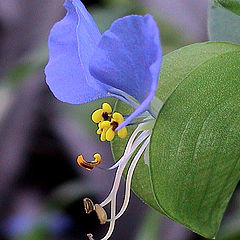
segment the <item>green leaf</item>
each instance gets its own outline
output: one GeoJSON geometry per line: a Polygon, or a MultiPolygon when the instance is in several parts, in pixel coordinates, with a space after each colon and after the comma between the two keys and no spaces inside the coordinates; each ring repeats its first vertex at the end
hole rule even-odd
{"type": "MultiPolygon", "coordinates": [[[[219,54],[205,61],[190,72],[182,79],[165,103],[159,114],[153,133],[150,148],[150,164],[151,174],[155,196],[160,206],[168,216],[203,236],[209,238],[214,238],[219,226],[224,212],[228,202],[240,178],[240,86],[240,47],[239,49],[219,54]]],[[[162,80],[160,77],[160,87],[162,80]]]]}
{"type": "Polygon", "coordinates": [[[216,6],[220,5],[221,6],[234,13],[240,16],[240,2],[236,0],[215,0],[213,4],[216,6]]]}
{"type": "MultiPolygon", "coordinates": [[[[209,38],[212,41],[226,41],[240,44],[240,17],[232,12],[227,10],[226,9],[221,7],[217,7],[216,5],[212,5],[209,10],[208,26],[209,38]]],[[[228,1],[223,1],[226,2],[228,1]]]]}
{"type": "MultiPolygon", "coordinates": [[[[156,96],[161,99],[164,103],[168,97],[174,92],[183,79],[195,69],[203,64],[208,61],[208,60],[229,52],[235,51],[240,49],[238,45],[227,43],[215,43],[210,42],[206,43],[195,44],[182,48],[167,55],[163,59],[163,64],[161,72],[158,90],[156,96]]],[[[153,192],[151,179],[149,170],[149,166],[144,163],[143,156],[138,163],[134,173],[132,184],[132,188],[135,193],[146,203],[157,210],[161,212],[161,208],[156,200],[153,192]]],[[[115,160],[118,160],[122,155],[124,150],[127,143],[128,138],[124,139],[115,138],[111,145],[115,160]]],[[[132,110],[122,102],[118,101],[116,105],[116,110],[124,114],[129,114],[132,110]]],[[[129,137],[131,133],[135,128],[134,126],[128,127],[129,137]]],[[[156,156],[150,158],[150,161],[157,161],[156,156]]],[[[168,139],[168,136],[165,136],[165,139],[168,139]]],[[[161,140],[159,143],[163,142],[161,140]]]]}
{"type": "Polygon", "coordinates": [[[198,66],[202,64],[212,58],[231,51],[238,51],[240,48],[240,46],[238,45],[225,42],[206,42],[204,43],[199,43],[190,45],[177,50],[163,57],[163,63],[160,75],[159,84],[158,89],[156,95],[161,101],[165,102],[169,95],[174,91],[177,86],[182,80],[185,77],[193,70],[198,66]]]}

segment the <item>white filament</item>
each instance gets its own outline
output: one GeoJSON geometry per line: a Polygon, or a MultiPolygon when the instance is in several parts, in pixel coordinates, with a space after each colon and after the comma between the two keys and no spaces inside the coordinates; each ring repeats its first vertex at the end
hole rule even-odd
{"type": "Polygon", "coordinates": [[[136,166],[142,154],[148,145],[150,141],[150,136],[149,136],[146,141],[145,141],[136,155],[133,160],[129,168],[126,181],[125,194],[125,196],[123,204],[121,209],[114,219],[110,219],[110,221],[114,221],[120,217],[122,216],[122,215],[125,211],[128,205],[130,197],[130,190],[132,177],[136,166]]]}
{"type": "MultiPolygon", "coordinates": [[[[147,136],[149,136],[150,132],[149,130],[146,130],[142,132],[135,141],[135,142],[128,145],[127,146],[123,156],[122,155],[121,159],[117,162],[111,167],[108,169],[110,170],[114,169],[120,165],[121,165],[126,161],[126,157],[128,157],[128,155],[132,155],[136,149],[147,136]]],[[[139,130],[138,134],[140,132],[139,130]]]]}
{"type": "MultiPolygon", "coordinates": [[[[110,223],[108,231],[104,237],[100,240],[105,240],[109,239],[114,229],[115,221],[123,214],[127,207],[129,202],[130,196],[130,190],[132,177],[136,166],[142,154],[149,144],[150,140],[151,130],[146,128],[146,124],[140,124],[135,130],[129,139],[125,150],[123,155],[120,160],[109,169],[117,168],[117,170],[113,186],[111,191],[107,197],[100,205],[102,207],[106,206],[109,203],[111,203],[111,218],[108,220],[110,223]],[[136,154],[128,170],[127,177],[126,181],[125,194],[124,200],[121,208],[118,214],[116,216],[116,198],[120,183],[123,172],[129,160],[132,156],[136,150],[142,143],[142,145],[136,154]],[[142,132],[139,136],[137,135],[142,132]]],[[[88,236],[89,240],[94,240],[92,236],[88,236]]]]}
{"type": "MultiPolygon", "coordinates": [[[[110,224],[109,229],[107,233],[101,240],[105,240],[109,239],[110,235],[111,236],[114,229],[115,224],[115,220],[111,221],[110,224]]],[[[114,217],[116,213],[116,196],[112,199],[111,204],[111,218],[115,218],[114,217]]]]}
{"type": "MultiPolygon", "coordinates": [[[[133,144],[132,138],[131,141],[130,140],[130,138],[123,156],[117,163],[117,165],[115,164],[109,169],[115,169],[113,168],[119,167],[117,170],[116,175],[112,189],[108,196],[100,205],[103,207],[105,206],[111,201],[113,193],[114,193],[114,189],[118,189],[120,184],[122,174],[129,160],[136,149],[142,142],[143,141],[149,136],[150,132],[149,130],[145,130],[143,133],[142,132],[133,144]],[[131,149],[127,147],[131,145],[131,149]]],[[[139,132],[139,130],[135,129],[136,133],[134,132],[131,137],[134,136],[136,137],[139,132]]]]}

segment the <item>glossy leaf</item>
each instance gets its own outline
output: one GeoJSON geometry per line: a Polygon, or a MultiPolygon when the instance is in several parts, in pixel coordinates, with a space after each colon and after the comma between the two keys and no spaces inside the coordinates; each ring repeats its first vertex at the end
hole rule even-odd
{"type": "MultiPolygon", "coordinates": [[[[191,74],[196,69],[214,59],[220,57],[225,54],[240,50],[239,46],[228,43],[214,43],[211,42],[207,43],[194,44],[180,49],[165,56],[164,59],[158,87],[157,96],[160,100],[164,102],[169,99],[166,103],[167,105],[173,96],[178,93],[178,86],[180,86],[185,78],[191,74]]],[[[152,182],[149,171],[149,167],[144,162],[142,157],[135,170],[133,178],[132,187],[134,191],[144,202],[159,211],[163,208],[165,213],[179,222],[184,224],[203,235],[207,237],[208,233],[198,231],[192,227],[188,223],[184,222],[173,215],[179,211],[176,209],[169,214],[161,200],[162,189],[167,188],[171,189],[171,186],[162,184],[162,180],[155,179],[157,175],[161,176],[160,171],[156,175],[153,171],[154,187],[155,193],[153,193],[152,186],[152,182]],[[154,194],[157,196],[157,203],[154,195],[154,194]]],[[[158,128],[162,127],[157,123],[156,131],[155,129],[153,139],[151,146],[151,158],[150,158],[152,169],[156,167],[159,171],[162,167],[159,162],[160,160],[159,156],[164,153],[167,154],[170,149],[166,145],[165,148],[161,148],[162,153],[158,151],[159,148],[154,147],[154,143],[159,145],[164,141],[168,141],[171,136],[172,138],[171,132],[162,133],[158,128]],[[160,131],[162,135],[160,140],[160,131]]],[[[122,140],[116,137],[112,143],[112,148],[115,159],[119,159],[122,154],[128,139],[122,140]]],[[[116,110],[126,114],[130,112],[130,108],[121,102],[119,100],[116,106],[116,110]]],[[[181,134],[180,128],[178,129],[176,124],[175,131],[180,134],[181,134]]],[[[167,111],[168,108],[165,105],[162,111],[167,111]]],[[[129,130],[133,131],[134,127],[129,127],[129,130]]],[[[175,202],[177,202],[178,198],[175,198],[175,202]]],[[[202,75],[205,76],[204,72],[202,75]]],[[[165,181],[166,184],[167,179],[165,181]]]]}
{"type": "Polygon", "coordinates": [[[221,7],[217,7],[214,3],[209,9],[209,13],[208,26],[209,37],[211,41],[226,41],[240,44],[240,17],[232,12],[227,10],[227,9],[221,7]]]}
{"type": "Polygon", "coordinates": [[[150,148],[150,166],[154,192],[159,204],[167,215],[205,237],[210,238],[214,237],[218,229],[227,204],[240,178],[240,106],[240,48],[239,51],[232,51],[218,55],[198,66],[183,79],[168,99],[160,112],[157,122],[153,131],[152,140],[150,148]]]}
{"type": "Polygon", "coordinates": [[[214,3],[214,5],[217,5],[215,6],[219,5],[227,9],[236,14],[240,16],[240,1],[236,0],[215,0],[214,3]]]}

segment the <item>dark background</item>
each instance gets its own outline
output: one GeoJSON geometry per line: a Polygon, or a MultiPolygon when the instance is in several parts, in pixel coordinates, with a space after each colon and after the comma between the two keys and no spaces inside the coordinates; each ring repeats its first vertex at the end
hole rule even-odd
{"type": "MultiPolygon", "coordinates": [[[[79,168],[76,163],[76,155],[83,154],[88,160],[96,151],[101,151],[104,161],[103,165],[107,167],[113,163],[109,145],[100,143],[95,134],[95,127],[90,121],[90,114],[99,106],[100,102],[74,106],[62,103],[54,98],[45,83],[43,71],[44,66],[47,62],[47,39],[51,26],[65,15],[65,11],[60,0],[20,0],[0,1],[0,161],[0,240],[21,239],[45,240],[52,239],[62,240],[87,239],[86,234],[92,232],[97,239],[101,238],[107,230],[107,226],[101,226],[94,213],[86,215],[83,209],[82,199],[87,196],[92,198],[96,202],[101,202],[110,190],[114,174],[97,169],[91,172],[79,168]]],[[[182,46],[207,40],[207,10],[209,1],[175,0],[85,0],[84,3],[93,15],[101,30],[107,29],[113,20],[119,17],[130,14],[144,14],[150,12],[158,22],[160,29],[163,48],[165,54],[182,46]]],[[[112,239],[146,240],[150,239],[167,240],[178,240],[203,239],[180,225],[156,213],[132,194],[131,201],[127,211],[117,222],[112,239]]],[[[218,239],[240,239],[239,230],[238,207],[239,194],[237,189],[225,217],[218,239]]],[[[121,203],[123,190],[121,188],[119,200],[121,203]]]]}

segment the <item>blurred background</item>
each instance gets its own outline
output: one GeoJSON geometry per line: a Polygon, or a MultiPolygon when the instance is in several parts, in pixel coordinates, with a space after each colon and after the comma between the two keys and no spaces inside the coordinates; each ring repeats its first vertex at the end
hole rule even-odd
{"type": "MultiPolygon", "coordinates": [[[[107,172],[97,169],[91,172],[79,168],[76,163],[76,155],[83,154],[87,160],[92,158],[93,153],[100,151],[103,156],[105,167],[110,166],[113,162],[109,145],[98,140],[95,134],[96,126],[90,120],[90,114],[101,105],[101,101],[89,104],[75,106],[62,103],[54,98],[45,83],[43,69],[48,59],[47,40],[49,31],[53,24],[64,16],[63,0],[43,0],[39,1],[25,0],[0,0],[0,155],[0,240],[46,240],[87,239],[86,234],[90,232],[99,240],[106,232],[108,226],[100,225],[95,214],[85,215],[82,201],[84,197],[90,197],[96,202],[101,202],[109,192],[114,177],[112,172],[107,172]]],[[[87,0],[83,1],[91,13],[102,31],[108,28],[113,20],[128,14],[153,14],[159,25],[164,54],[168,53],[183,46],[196,42],[207,41],[207,14],[209,1],[175,0],[87,0]]],[[[117,221],[117,225],[111,239],[116,240],[124,239],[131,240],[193,240],[203,239],[180,225],[160,215],[141,202],[133,193],[126,214],[117,221]]],[[[239,207],[239,191],[237,188],[226,213],[217,239],[240,240],[239,207]]],[[[119,203],[121,203],[123,189],[120,189],[119,203]]]]}

